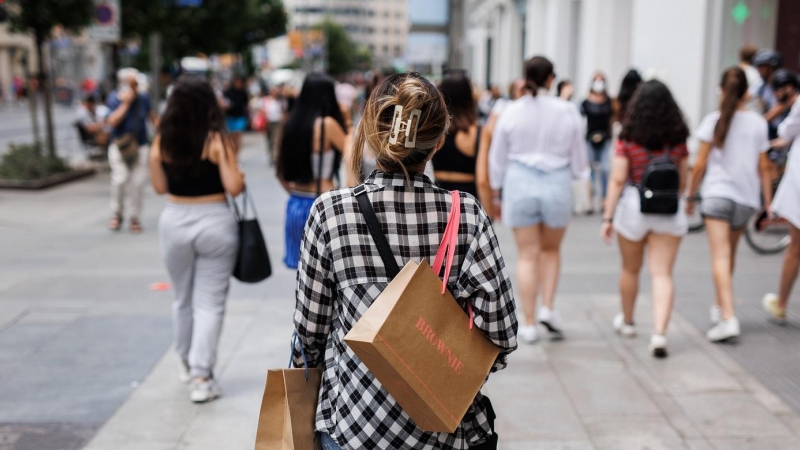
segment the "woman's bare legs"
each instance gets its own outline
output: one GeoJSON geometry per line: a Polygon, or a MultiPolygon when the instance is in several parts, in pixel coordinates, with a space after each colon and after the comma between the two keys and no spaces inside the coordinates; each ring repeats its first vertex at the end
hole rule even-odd
{"type": "Polygon", "coordinates": [[[560,228],[556,229],[541,225],[541,235],[540,246],[541,252],[539,274],[539,281],[541,285],[543,306],[553,311],[554,300],[559,281],[561,260],[560,255],[560,247],[564,236],[566,232],[566,228],[560,228]]]}
{"type": "Polygon", "coordinates": [[[778,302],[780,309],[785,309],[792,291],[793,286],[800,270],[800,229],[790,225],[790,233],[791,241],[785,255],[780,282],[779,298],[778,302]]]}
{"type": "Polygon", "coordinates": [[[620,275],[620,292],[623,314],[625,323],[631,325],[634,323],[634,310],[639,288],[639,276],[643,262],[645,241],[636,242],[629,240],[618,234],[617,236],[622,258],[622,269],[620,275]]]}
{"type": "Polygon", "coordinates": [[[716,302],[720,309],[722,319],[727,320],[735,316],[735,311],[733,295],[732,276],[735,265],[735,251],[743,230],[732,230],[728,222],[722,220],[706,218],[705,222],[712,258],[712,269],[716,291],[716,302]]]}
{"type": "Polygon", "coordinates": [[[666,334],[674,303],[673,268],[682,237],[662,234],[650,234],[647,239],[647,243],[649,251],[648,258],[648,267],[651,274],[653,310],[655,334],[662,335],[666,334]]]}
{"type": "Polygon", "coordinates": [[[514,233],[518,251],[517,274],[516,281],[520,296],[525,318],[525,325],[533,327],[536,323],[536,305],[539,283],[539,269],[542,257],[541,243],[542,239],[541,225],[537,224],[529,227],[515,228],[514,233]]]}

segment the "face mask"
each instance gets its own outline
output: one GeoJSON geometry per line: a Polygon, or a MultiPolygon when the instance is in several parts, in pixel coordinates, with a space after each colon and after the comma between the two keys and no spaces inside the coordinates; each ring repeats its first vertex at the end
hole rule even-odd
{"type": "Polygon", "coordinates": [[[592,91],[596,93],[601,93],[605,91],[605,82],[602,80],[595,80],[592,84],[592,91]]]}

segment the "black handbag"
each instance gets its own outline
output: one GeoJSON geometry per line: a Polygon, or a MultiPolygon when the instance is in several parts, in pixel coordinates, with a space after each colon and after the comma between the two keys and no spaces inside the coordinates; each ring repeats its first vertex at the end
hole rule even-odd
{"type": "Polygon", "coordinates": [[[238,224],[239,246],[237,258],[233,276],[242,282],[253,283],[259,282],[271,276],[272,272],[271,264],[266,244],[258,221],[255,206],[246,188],[242,191],[242,215],[234,198],[232,202],[238,224]],[[253,218],[247,218],[248,202],[253,210],[253,218]]]}

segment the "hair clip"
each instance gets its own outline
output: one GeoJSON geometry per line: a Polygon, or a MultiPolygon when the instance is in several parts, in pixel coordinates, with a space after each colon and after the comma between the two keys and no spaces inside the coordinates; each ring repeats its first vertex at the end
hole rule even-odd
{"type": "Polygon", "coordinates": [[[402,118],[403,110],[403,106],[399,105],[396,105],[394,110],[392,126],[389,138],[389,143],[393,145],[397,144],[400,131],[404,129],[406,136],[404,146],[407,148],[412,148],[416,147],[416,140],[419,122],[421,115],[421,110],[415,109],[411,111],[408,121],[403,122],[402,118]],[[417,126],[413,128],[413,136],[411,132],[415,117],[417,126]]]}

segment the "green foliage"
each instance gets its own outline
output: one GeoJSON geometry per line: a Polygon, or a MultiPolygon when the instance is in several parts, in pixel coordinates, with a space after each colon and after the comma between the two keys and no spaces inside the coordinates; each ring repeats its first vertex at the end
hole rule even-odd
{"type": "Polygon", "coordinates": [[[9,17],[9,24],[12,32],[31,32],[40,42],[46,40],[55,26],[59,25],[71,31],[78,31],[91,23],[94,13],[94,0],[17,0],[18,8],[12,8],[12,1],[8,7],[13,12],[9,17]]]}
{"type": "Polygon", "coordinates": [[[140,37],[145,38],[151,33],[156,31],[162,34],[165,60],[177,59],[188,55],[232,52],[241,53],[254,44],[285,33],[287,17],[281,0],[204,0],[200,7],[178,7],[175,2],[163,0],[123,0],[122,5],[122,32],[124,38],[140,37]]]}
{"type": "Polygon", "coordinates": [[[55,174],[66,172],[70,170],[66,163],[61,159],[56,157],[46,156],[37,145],[32,144],[14,145],[12,144],[7,152],[0,161],[0,179],[13,180],[37,180],[55,174]]]}
{"type": "Polygon", "coordinates": [[[324,32],[326,40],[327,71],[330,75],[335,76],[341,75],[351,71],[354,67],[355,57],[357,53],[357,47],[350,38],[345,28],[336,22],[328,18],[313,28],[320,29],[324,32]]]}
{"type": "Polygon", "coordinates": [[[361,71],[367,71],[373,68],[372,53],[369,48],[370,47],[362,46],[357,49],[355,57],[355,68],[361,71]]]}

